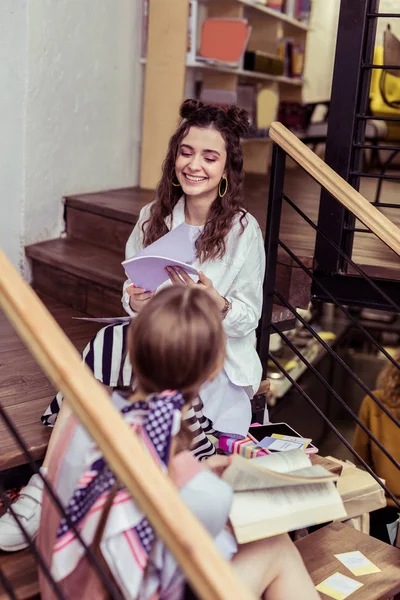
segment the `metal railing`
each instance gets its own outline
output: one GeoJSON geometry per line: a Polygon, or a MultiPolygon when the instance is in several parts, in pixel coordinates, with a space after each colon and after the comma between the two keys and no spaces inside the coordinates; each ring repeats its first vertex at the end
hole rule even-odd
{"type": "Polygon", "coordinates": [[[400,421],[335,350],[300,313],[276,288],[275,281],[278,250],[283,250],[306,275],[312,283],[312,300],[314,305],[320,304],[318,298],[322,297],[335,307],[349,331],[353,330],[372,346],[377,356],[381,356],[396,369],[400,370],[400,365],[374,336],[365,323],[343,302],[341,290],[336,291],[324,283],[296,254],[281,238],[280,231],[283,202],[287,204],[303,219],[305,228],[310,227],[324,238],[324,243],[340,256],[341,260],[352,266],[356,272],[351,281],[357,280],[358,286],[368,287],[377,301],[373,306],[380,303],[400,316],[400,296],[386,293],[385,286],[369,277],[330,237],[299,208],[294,197],[289,198],[285,191],[285,164],[287,154],[312,176],[315,181],[355,218],[359,219],[375,235],[400,256],[400,230],[320,159],[281,124],[273,123],[270,134],[274,142],[265,240],[266,260],[266,276],[264,284],[264,308],[258,338],[258,349],[263,366],[264,377],[268,377],[272,370],[280,372],[300,395],[318,414],[325,424],[337,437],[354,457],[379,484],[395,505],[400,508],[400,501],[369,465],[354,449],[349,441],[296,379],[274,353],[269,350],[270,337],[272,333],[278,334],[297,362],[304,365],[307,370],[326,391],[332,403],[337,403],[346,414],[349,421],[357,425],[396,468],[400,470],[399,462],[361,420],[358,415],[319,371],[301,349],[292,340],[290,334],[282,332],[271,320],[273,303],[277,303],[290,310],[300,325],[341,370],[341,376],[356,384],[364,394],[370,398],[396,427],[400,429],[400,421]]]}
{"type": "MultiPolygon", "coordinates": [[[[400,181],[400,173],[387,172],[396,157],[400,156],[400,107],[397,115],[394,111],[383,114],[372,114],[370,101],[371,75],[373,71],[379,71],[382,78],[386,69],[400,70],[400,52],[398,65],[374,64],[374,50],[377,44],[376,36],[378,20],[400,18],[400,13],[379,13],[379,0],[341,0],[335,62],[328,125],[325,160],[345,181],[358,190],[363,179],[376,180],[376,191],[370,203],[383,209],[399,209],[400,203],[386,201],[383,181],[400,181]],[[389,141],[379,126],[380,122],[383,126],[399,124],[399,137],[389,141]],[[391,152],[387,158],[380,158],[382,152],[391,152]],[[366,153],[371,153],[371,160],[366,160],[366,153]]],[[[342,276],[349,271],[349,261],[344,258],[340,251],[351,259],[356,235],[371,235],[371,229],[357,227],[355,217],[345,206],[338,204],[326,190],[322,188],[315,251],[315,257],[322,279],[324,274],[334,276],[331,282],[325,277],[325,284],[332,290],[344,285],[342,276]],[[335,245],[326,243],[327,236],[335,245]]],[[[354,285],[348,291],[347,302],[359,303],[367,288],[359,289],[354,285]]],[[[398,282],[387,281],[384,286],[389,295],[394,288],[398,286],[398,282]]],[[[372,295],[370,305],[374,304],[376,296],[372,295]]],[[[384,308],[385,302],[379,305],[384,308]]]]}

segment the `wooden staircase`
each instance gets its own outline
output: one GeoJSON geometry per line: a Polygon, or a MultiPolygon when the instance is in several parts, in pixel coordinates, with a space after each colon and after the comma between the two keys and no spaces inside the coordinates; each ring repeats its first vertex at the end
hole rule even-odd
{"type": "MultiPolygon", "coordinates": [[[[101,326],[97,323],[74,320],[73,317],[85,316],[102,317],[122,315],[121,292],[125,276],[121,263],[124,258],[125,243],[137,220],[141,208],[153,199],[153,192],[131,188],[76,195],[65,198],[65,235],[61,238],[31,245],[25,249],[32,266],[33,286],[58,322],[80,352],[101,326]]],[[[0,348],[0,402],[16,425],[34,459],[40,461],[44,456],[51,430],[41,424],[40,417],[54,395],[55,390],[18,337],[4,315],[0,311],[0,331],[2,344],[0,348]]],[[[39,590],[34,559],[29,549],[15,554],[0,554],[0,568],[11,580],[18,599],[36,598],[39,590]]],[[[282,254],[277,267],[279,291],[291,302],[299,307],[306,307],[310,296],[310,286],[295,266],[282,254]]],[[[12,480],[20,467],[28,461],[4,423],[0,419],[0,481],[12,480]]],[[[294,324],[293,316],[285,307],[275,305],[273,320],[283,330],[292,328],[294,324]]],[[[9,596],[0,583],[0,600],[9,596]]],[[[310,267],[312,259],[305,259],[310,267]]]]}
{"type": "MultiPolygon", "coordinates": [[[[65,212],[66,234],[62,238],[31,245],[25,249],[32,264],[33,285],[61,326],[80,351],[99,328],[99,324],[73,320],[72,316],[117,316],[123,314],[121,303],[121,291],[125,276],[121,265],[126,241],[136,222],[141,208],[154,198],[152,192],[131,188],[71,196],[65,199],[65,212]]],[[[16,424],[35,460],[43,458],[50,433],[40,422],[40,416],[50,401],[55,391],[2,314],[0,312],[0,332],[3,343],[0,349],[0,401],[16,424]]],[[[11,579],[16,598],[21,600],[38,598],[39,591],[34,557],[29,549],[15,554],[0,554],[0,570],[11,579]]],[[[283,254],[278,256],[276,286],[284,297],[295,307],[306,307],[310,297],[310,282],[291,260],[283,254]]],[[[17,467],[26,463],[25,457],[4,425],[0,422],[0,479],[6,471],[13,473],[17,467]]],[[[293,327],[294,323],[291,312],[281,306],[275,304],[273,320],[283,330],[293,327]]],[[[300,259],[312,269],[312,251],[300,245],[300,259]]],[[[261,226],[265,221],[265,212],[258,215],[250,200],[249,210],[258,217],[261,226]]],[[[300,543],[299,549],[307,563],[308,542],[300,543]]],[[[298,236],[298,230],[286,224],[288,235],[298,236]]],[[[10,597],[0,583],[0,600],[10,597]]],[[[265,195],[258,189],[258,201],[265,195]]]]}
{"type": "MultiPolygon", "coordinates": [[[[121,291],[125,276],[121,263],[124,258],[125,244],[137,220],[141,208],[153,199],[153,192],[132,188],[72,196],[65,198],[65,211],[66,237],[30,245],[26,249],[26,254],[32,264],[33,286],[36,290],[87,314],[96,317],[120,316],[123,312],[121,305],[121,291]]],[[[309,283],[298,267],[282,253],[278,262],[278,289],[293,304],[298,307],[307,307],[310,295],[309,283]]],[[[277,304],[274,311],[273,321],[283,329],[290,329],[295,325],[290,311],[277,304]]],[[[313,260],[309,257],[302,257],[310,267],[313,260]]]]}

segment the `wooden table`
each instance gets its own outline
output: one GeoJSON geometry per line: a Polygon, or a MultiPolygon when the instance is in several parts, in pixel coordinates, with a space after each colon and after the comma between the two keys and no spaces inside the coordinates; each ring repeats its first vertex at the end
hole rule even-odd
{"type": "MultiPolygon", "coordinates": [[[[400,592],[400,550],[369,536],[341,523],[335,522],[307,536],[295,543],[298,549],[315,585],[319,584],[334,573],[338,572],[364,584],[363,586],[349,597],[352,600],[388,600],[393,596],[400,592]],[[358,577],[353,574],[333,555],[358,550],[374,564],[381,569],[381,573],[375,573],[358,577]]],[[[321,598],[328,600],[328,596],[321,594],[321,598]]]]}

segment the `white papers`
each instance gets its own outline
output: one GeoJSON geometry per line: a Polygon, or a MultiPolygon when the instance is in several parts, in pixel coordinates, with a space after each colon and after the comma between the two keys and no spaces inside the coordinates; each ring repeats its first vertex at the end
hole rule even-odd
{"type": "Polygon", "coordinates": [[[363,584],[337,572],[325,580],[320,584],[316,586],[317,590],[337,600],[343,600],[359,589],[363,584]]]}
{"type": "Polygon", "coordinates": [[[153,292],[163,283],[169,279],[166,267],[171,267],[178,266],[182,268],[189,274],[194,275],[198,275],[198,270],[190,265],[196,261],[196,253],[195,242],[201,229],[191,227],[185,223],[183,223],[170,231],[155,242],[142,250],[133,257],[127,260],[122,262],[123,267],[135,286],[153,292]]]}
{"type": "Polygon", "coordinates": [[[346,514],[341,499],[333,482],[265,489],[261,489],[253,491],[237,492],[234,496],[230,518],[238,543],[243,543],[333,520],[344,518],[346,514]]]}
{"type": "Polygon", "coordinates": [[[355,575],[359,576],[382,571],[368,559],[359,551],[354,551],[334,555],[335,557],[355,575]]]}

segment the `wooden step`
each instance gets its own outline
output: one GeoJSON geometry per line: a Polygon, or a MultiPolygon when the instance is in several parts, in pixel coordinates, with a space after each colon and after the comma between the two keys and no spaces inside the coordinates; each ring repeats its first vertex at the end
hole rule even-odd
{"type": "MultiPolygon", "coordinates": [[[[26,256],[32,260],[33,287],[37,290],[94,317],[118,316],[123,313],[121,302],[122,288],[125,276],[121,263],[121,256],[115,253],[79,240],[66,238],[43,242],[26,247],[26,256]]],[[[276,285],[281,294],[295,307],[306,307],[310,297],[310,282],[301,269],[283,261],[278,263],[276,285]]],[[[279,311],[277,303],[273,318],[274,323],[291,320],[292,326],[284,325],[285,329],[291,329],[294,323],[292,313],[282,306],[279,311]]]]}
{"type": "Polygon", "coordinates": [[[117,253],[123,260],[126,242],[136,222],[142,207],[153,200],[155,192],[138,188],[127,188],[116,190],[71,196],[65,197],[65,209],[66,229],[68,237],[86,242],[90,241],[91,244],[117,253]]]}
{"type": "MultiPolygon", "coordinates": [[[[41,460],[44,456],[51,430],[42,425],[40,418],[56,391],[23,343],[19,338],[3,313],[0,310],[0,338],[2,342],[0,348],[0,404],[17,427],[35,460],[41,460]]],[[[59,303],[47,297],[41,297],[58,323],[80,352],[100,328],[99,324],[71,319],[74,316],[84,316],[84,314],[59,303]]],[[[2,419],[0,417],[0,472],[19,465],[27,463],[27,459],[18,445],[2,419]]]]}
{"type": "Polygon", "coordinates": [[[122,288],[125,277],[124,271],[121,265],[121,257],[114,252],[74,239],[67,238],[47,241],[26,247],[26,256],[32,260],[32,276],[34,289],[87,314],[95,317],[118,316],[124,313],[121,303],[122,288]]]}
{"type": "MultiPolygon", "coordinates": [[[[39,582],[36,562],[30,548],[16,553],[6,553],[0,552],[0,569],[11,585],[16,599],[19,600],[35,600],[39,598],[39,582]]],[[[0,600],[9,600],[10,596],[2,585],[0,579],[0,600]]]]}
{"type": "MultiPolygon", "coordinates": [[[[364,585],[352,594],[351,598],[355,600],[385,600],[391,598],[400,592],[400,550],[356,530],[352,527],[338,522],[325,526],[295,543],[315,585],[319,584],[327,578],[337,572],[356,580],[358,579],[340,562],[333,555],[358,550],[382,571],[365,575],[359,581],[364,585]]],[[[322,594],[321,598],[329,598],[322,594]]]]}

